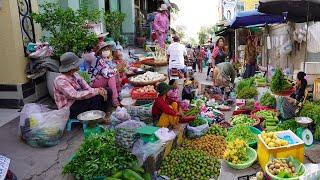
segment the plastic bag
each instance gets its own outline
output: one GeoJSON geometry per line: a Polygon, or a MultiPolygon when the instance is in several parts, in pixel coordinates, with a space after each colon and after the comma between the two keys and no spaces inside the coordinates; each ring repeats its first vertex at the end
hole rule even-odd
{"type": "Polygon", "coordinates": [[[122,121],[125,121],[130,119],[130,115],[128,113],[126,108],[122,107],[117,107],[117,108],[114,115],[115,115],[116,118],[122,121]]]}
{"type": "Polygon", "coordinates": [[[131,97],[131,93],[134,87],[129,85],[125,85],[122,89],[120,93],[120,95],[121,99],[126,98],[127,98],[131,97]]]}
{"type": "Polygon", "coordinates": [[[135,117],[139,118],[139,119],[147,124],[151,124],[153,123],[152,114],[152,107],[153,103],[141,106],[134,106],[128,107],[128,112],[132,118],[136,118],[135,117]]]}
{"type": "Polygon", "coordinates": [[[205,124],[195,127],[193,127],[188,124],[187,127],[187,136],[190,138],[195,138],[200,137],[207,133],[207,132],[209,128],[209,127],[208,123],[205,123],[205,124]]]}
{"type": "Polygon", "coordinates": [[[137,129],[147,125],[145,123],[133,120],[128,120],[116,126],[115,129],[116,142],[118,146],[125,149],[130,150],[137,139],[138,137],[136,131],[137,129]]]}
{"type": "Polygon", "coordinates": [[[132,150],[132,154],[134,154],[137,158],[139,162],[139,165],[142,166],[145,161],[150,155],[154,154],[158,151],[159,151],[162,146],[163,146],[163,142],[159,141],[157,141],[153,143],[149,142],[150,143],[145,143],[140,139],[135,142],[133,147],[132,150]]]}
{"type": "Polygon", "coordinates": [[[26,104],[21,111],[19,129],[19,134],[26,143],[32,146],[37,147],[48,147],[56,145],[60,143],[60,139],[63,134],[64,129],[69,118],[69,109],[51,110],[43,105],[37,104],[31,103],[33,104],[26,104]]]}
{"type": "Polygon", "coordinates": [[[173,131],[169,131],[169,129],[167,128],[162,128],[158,129],[155,133],[155,136],[160,139],[161,142],[166,142],[172,140],[176,137],[176,135],[173,131]]]}

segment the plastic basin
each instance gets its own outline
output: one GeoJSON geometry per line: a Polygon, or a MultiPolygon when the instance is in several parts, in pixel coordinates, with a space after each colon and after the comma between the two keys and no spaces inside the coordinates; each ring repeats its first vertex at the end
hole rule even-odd
{"type": "MultiPolygon", "coordinates": [[[[251,132],[257,135],[262,133],[261,132],[259,129],[258,129],[254,127],[251,126],[249,127],[251,132]]],[[[248,142],[249,147],[254,148],[258,147],[257,146],[257,142],[258,140],[250,142],[248,142]]],[[[228,131],[231,131],[232,129],[233,128],[229,128],[228,131]]]]}
{"type": "MultiPolygon", "coordinates": [[[[267,166],[268,166],[268,162],[265,167],[265,170],[267,174],[270,178],[272,180],[299,180],[302,176],[303,178],[304,174],[300,176],[289,178],[282,178],[272,175],[269,170],[267,166]]],[[[302,166],[304,170],[305,173],[306,171],[306,169],[304,165],[302,163],[302,166]]],[[[278,158],[281,159],[287,159],[285,158],[278,158]]]]}
{"type": "Polygon", "coordinates": [[[228,161],[225,162],[231,167],[231,168],[240,170],[245,169],[249,167],[256,161],[257,157],[257,153],[253,148],[249,147],[248,146],[247,153],[248,159],[247,161],[240,164],[234,164],[228,161]]]}

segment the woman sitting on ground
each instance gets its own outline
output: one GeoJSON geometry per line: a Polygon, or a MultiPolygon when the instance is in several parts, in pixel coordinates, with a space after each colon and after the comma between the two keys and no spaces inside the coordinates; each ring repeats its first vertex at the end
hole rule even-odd
{"type": "Polygon", "coordinates": [[[97,110],[106,111],[107,107],[107,91],[102,88],[91,88],[88,84],[77,72],[81,63],[80,59],[72,52],[67,52],[60,57],[61,65],[59,70],[62,74],[57,77],[54,81],[54,98],[58,109],[65,108],[70,108],[70,118],[76,119],[79,114],[86,111],[93,110],[97,110]]]}
{"type": "Polygon", "coordinates": [[[178,103],[174,102],[170,105],[167,100],[167,94],[170,89],[169,85],[163,82],[157,86],[157,90],[159,94],[157,98],[156,98],[152,108],[152,114],[154,123],[158,122],[157,123],[157,127],[169,127],[175,126],[178,124],[181,114],[178,109],[178,103]]]}
{"type": "Polygon", "coordinates": [[[277,104],[277,108],[279,111],[283,119],[289,119],[295,117],[300,108],[305,97],[305,93],[307,86],[307,80],[305,79],[306,73],[302,72],[297,73],[295,88],[296,89],[294,93],[289,96],[291,97],[280,97],[278,100],[277,104]]]}

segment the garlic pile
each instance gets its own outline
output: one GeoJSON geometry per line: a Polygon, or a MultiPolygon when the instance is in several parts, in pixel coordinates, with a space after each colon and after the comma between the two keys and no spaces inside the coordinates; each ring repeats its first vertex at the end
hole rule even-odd
{"type": "Polygon", "coordinates": [[[144,82],[157,81],[162,80],[166,77],[165,76],[164,74],[159,74],[161,73],[148,71],[147,72],[141,75],[139,75],[130,79],[132,80],[130,81],[135,82],[144,82]]]}

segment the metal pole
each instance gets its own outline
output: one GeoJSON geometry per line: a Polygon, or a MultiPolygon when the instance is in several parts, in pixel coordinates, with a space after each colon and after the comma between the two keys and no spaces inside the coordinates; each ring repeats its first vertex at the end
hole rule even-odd
{"type": "Polygon", "coordinates": [[[308,47],[308,30],[309,26],[308,28],[309,18],[310,8],[310,4],[311,3],[307,2],[307,23],[306,21],[307,25],[306,40],[305,55],[303,67],[303,71],[305,71],[305,66],[306,66],[305,64],[307,60],[308,56],[307,45],[308,47]]]}
{"type": "Polygon", "coordinates": [[[267,42],[268,40],[269,32],[269,28],[267,24],[265,25],[266,33],[266,38],[265,36],[266,41],[265,42],[267,43],[266,46],[267,46],[266,57],[266,62],[267,68],[266,77],[268,83],[268,78],[269,64],[269,52],[268,45],[267,45],[269,43],[267,42]]]}

